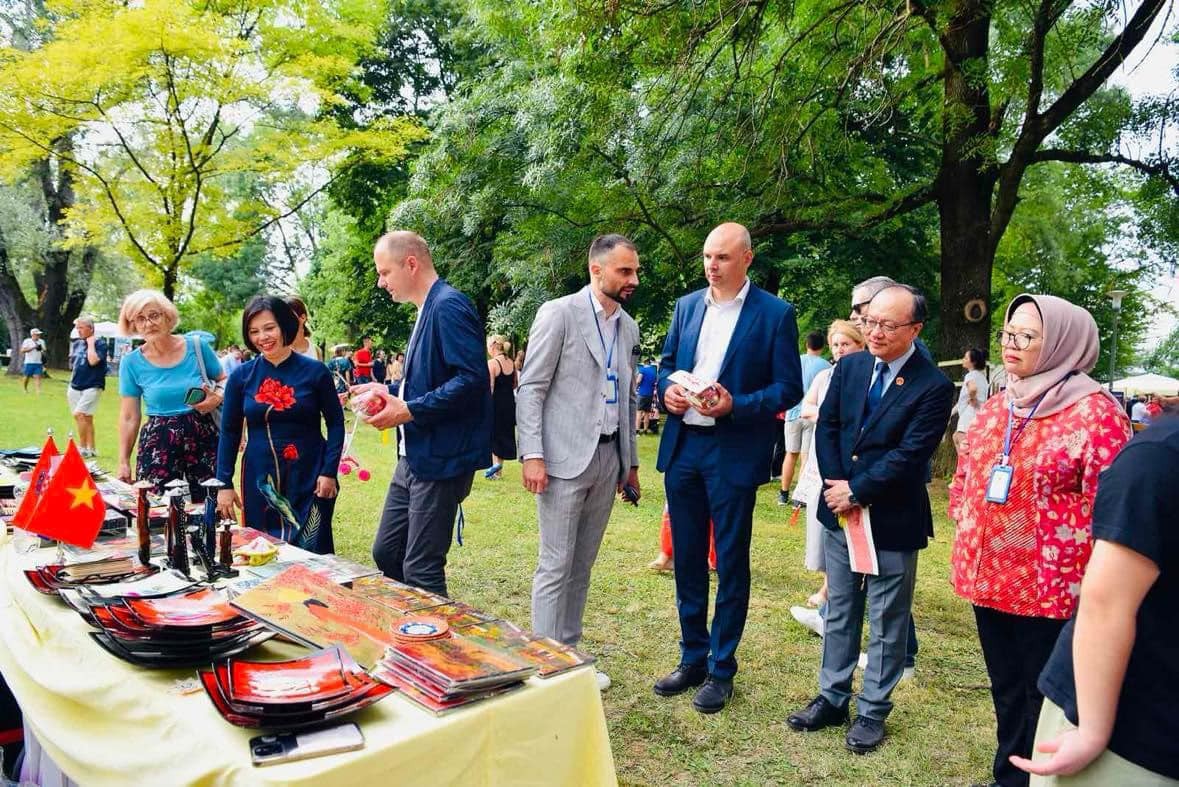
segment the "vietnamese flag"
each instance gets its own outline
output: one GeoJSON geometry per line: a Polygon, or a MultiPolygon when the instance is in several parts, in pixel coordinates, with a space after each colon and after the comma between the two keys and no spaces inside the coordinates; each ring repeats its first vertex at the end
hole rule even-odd
{"type": "Polygon", "coordinates": [[[92,547],[105,518],[105,503],[74,443],[70,441],[62,461],[51,477],[25,529],[43,536],[86,548],[92,547]]]}
{"type": "Polygon", "coordinates": [[[57,456],[59,452],[51,435],[49,435],[42,449],[40,456],[31,474],[29,487],[11,521],[15,526],[25,528],[41,496],[45,491],[50,475],[52,458],[57,456]]]}

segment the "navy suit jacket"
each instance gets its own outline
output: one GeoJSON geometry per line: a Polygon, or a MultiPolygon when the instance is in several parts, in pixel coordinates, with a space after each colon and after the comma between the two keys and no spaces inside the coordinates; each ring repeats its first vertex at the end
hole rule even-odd
{"type": "MultiPolygon", "coordinates": [[[[842,357],[836,366],[820,411],[813,445],[822,479],[847,481],[859,504],[869,507],[876,548],[893,551],[911,551],[924,548],[932,531],[932,515],[925,481],[926,467],[944,434],[954,398],[954,384],[919,352],[915,352],[901,369],[870,418],[865,419],[865,405],[876,358],[864,351],[842,357]]],[[[838,527],[836,517],[820,497],[818,519],[830,529],[838,527]]]]}
{"type": "MultiPolygon", "coordinates": [[[[777,414],[794,406],[803,396],[801,369],[798,352],[798,330],[793,306],[751,283],[723,361],[718,381],[733,397],[732,413],[716,420],[722,478],[735,485],[755,487],[770,479],[773,447],[781,427],[777,414]]],[[[691,371],[695,364],[696,349],[706,309],[706,288],[678,299],[661,358],[659,372],[659,391],[661,400],[670,384],[668,377],[677,370],[691,371]]],[[[682,416],[669,413],[662,435],[656,468],[663,473],[674,459],[681,435],[682,416]]]]}
{"type": "Polygon", "coordinates": [[[485,357],[483,324],[472,302],[440,278],[431,288],[422,307],[413,341],[407,349],[406,370],[402,395],[414,419],[404,425],[407,462],[414,475],[427,481],[451,478],[489,466],[491,453],[492,407],[485,357]]]}

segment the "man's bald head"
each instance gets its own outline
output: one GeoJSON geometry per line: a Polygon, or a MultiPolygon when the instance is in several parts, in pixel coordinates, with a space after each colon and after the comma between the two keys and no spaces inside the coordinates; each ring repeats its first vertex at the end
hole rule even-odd
{"type": "Polygon", "coordinates": [[[739,223],[727,222],[719,225],[710,232],[708,238],[740,251],[752,251],[752,241],[748,229],[739,223]]]}
{"type": "Polygon", "coordinates": [[[704,275],[710,286],[714,298],[722,302],[732,300],[740,292],[746,280],[748,270],[753,258],[750,234],[744,226],[733,222],[729,222],[720,225],[713,229],[706,238],[703,249],[704,275]]]}
{"type": "Polygon", "coordinates": [[[377,286],[387,291],[394,301],[400,303],[409,302],[421,306],[431,286],[438,279],[428,246],[422,237],[412,231],[393,231],[381,236],[375,245],[373,254],[377,275],[377,286]]]}
{"type": "Polygon", "coordinates": [[[374,250],[374,256],[378,254],[388,255],[392,262],[403,263],[405,259],[411,256],[416,257],[418,261],[432,266],[432,259],[428,245],[420,235],[411,231],[402,230],[388,232],[379,238],[374,250]]]}

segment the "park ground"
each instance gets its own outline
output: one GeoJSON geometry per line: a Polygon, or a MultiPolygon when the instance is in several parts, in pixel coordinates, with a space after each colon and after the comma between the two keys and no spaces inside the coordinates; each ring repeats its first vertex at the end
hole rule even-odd
{"type": "MultiPolygon", "coordinates": [[[[722,713],[707,717],[692,710],[689,695],[665,700],[652,695],[651,683],[676,665],[678,652],[673,579],[645,569],[657,551],[663,499],[662,477],[653,468],[658,437],[639,437],[643,498],[638,508],[617,504],[593,574],[583,644],[614,681],[603,699],[619,780],[627,785],[836,784],[964,785],[988,780],[994,736],[988,684],[969,604],[954,595],[948,581],[953,525],[945,516],[945,484],[936,480],[931,490],[937,538],[921,555],[915,605],[921,647],[915,679],[897,687],[885,745],[872,755],[857,756],[845,751],[841,729],[803,735],[789,730],[784,718],[815,695],[821,640],[795,623],[788,612],[817,588],[817,579],[803,569],[804,525],[790,526],[788,510],[775,505],[777,482],[761,488],[754,516],[752,596],[733,702],[722,713]]],[[[498,482],[477,477],[465,505],[464,545],[452,547],[447,575],[452,596],[527,627],[531,576],[536,560],[537,532],[534,502],[521,486],[519,464],[511,462],[498,482]]],[[[394,460],[393,444],[366,427],[356,437],[355,452],[373,475],[368,483],[344,476],[334,526],[337,550],[343,556],[371,564],[370,547],[394,460]]],[[[72,426],[60,371],[39,396],[22,393],[19,379],[0,377],[0,448],[40,444],[48,426],[62,439],[72,426]]],[[[98,464],[111,471],[117,466],[117,383],[110,379],[96,417],[98,464]]]]}

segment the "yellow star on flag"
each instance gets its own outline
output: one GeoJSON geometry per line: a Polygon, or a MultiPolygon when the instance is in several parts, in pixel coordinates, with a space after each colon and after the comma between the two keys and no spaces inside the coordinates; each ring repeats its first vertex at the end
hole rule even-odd
{"type": "Polygon", "coordinates": [[[90,481],[85,481],[80,487],[66,487],[66,491],[72,495],[73,499],[70,505],[70,509],[84,505],[90,508],[94,508],[93,499],[98,493],[97,489],[90,481]]]}

